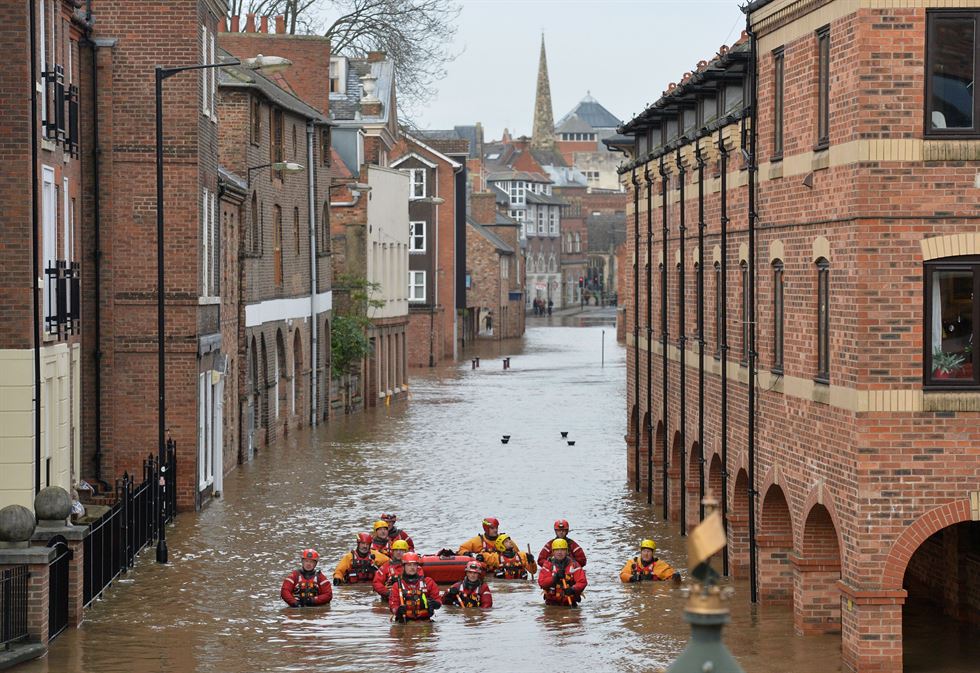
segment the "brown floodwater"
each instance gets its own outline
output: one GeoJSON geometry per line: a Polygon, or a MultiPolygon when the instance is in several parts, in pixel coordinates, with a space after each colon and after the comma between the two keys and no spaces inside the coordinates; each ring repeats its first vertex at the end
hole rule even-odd
{"type": "MultiPolygon", "coordinates": [[[[225,477],[225,493],[199,514],[181,514],[168,533],[171,564],[159,566],[150,551],[87,612],[83,626],[60,635],[46,658],[24,665],[18,672],[188,672],[446,670],[641,672],[668,665],[684,646],[689,631],[682,619],[683,599],[672,583],[621,585],[617,573],[643,537],[656,539],[661,557],[677,567],[684,567],[684,542],[674,525],[665,525],[625,481],[625,350],[616,343],[609,310],[580,319],[531,320],[524,340],[482,346],[481,368],[471,371],[470,362],[413,373],[410,402],[332,421],[313,432],[297,432],[225,477]],[[535,554],[550,537],[554,518],[569,519],[572,537],[587,550],[589,585],[580,609],[545,607],[536,584],[492,581],[495,607],[487,612],[442,609],[432,623],[394,624],[366,586],[337,587],[332,604],[321,609],[291,610],[279,600],[279,586],[303,547],[317,547],[328,575],[339,558],[383,511],[395,511],[422,552],[456,545],[479,532],[483,516],[496,516],[524,549],[529,543],[535,554]],[[567,447],[559,432],[568,431],[577,444],[567,447]],[[504,354],[513,357],[510,371],[501,369],[504,354]],[[600,366],[603,329],[605,333],[605,367],[600,366]],[[500,444],[501,434],[513,435],[509,445],[500,444]]],[[[746,585],[736,583],[726,642],[748,672],[830,673],[840,670],[840,636],[795,637],[789,608],[751,606],[746,585]]]]}

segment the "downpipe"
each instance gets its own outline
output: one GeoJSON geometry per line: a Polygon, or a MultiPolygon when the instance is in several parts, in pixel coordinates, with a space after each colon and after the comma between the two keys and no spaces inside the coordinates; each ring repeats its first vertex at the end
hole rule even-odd
{"type": "Polygon", "coordinates": [[[661,288],[662,360],[662,408],[664,432],[663,437],[663,456],[662,483],[663,515],[664,521],[669,521],[669,489],[668,458],[669,454],[668,383],[669,374],[668,369],[668,296],[669,278],[666,272],[668,257],[668,181],[663,156],[659,163],[659,173],[661,177],[662,217],[662,241],[663,263],[661,267],[661,274],[662,284],[661,288]]]}
{"type": "MultiPolygon", "coordinates": [[[[719,290],[721,313],[720,354],[721,374],[720,379],[721,415],[720,430],[722,471],[721,476],[722,486],[721,509],[727,540],[728,524],[728,500],[729,496],[728,485],[729,468],[728,455],[728,353],[727,330],[727,283],[728,249],[727,182],[728,151],[724,141],[723,128],[719,128],[717,142],[719,153],[720,183],[720,286],[719,290]]],[[[723,575],[730,575],[730,560],[727,544],[723,551],[723,575]]]]}
{"type": "Polygon", "coordinates": [[[705,163],[701,150],[699,138],[695,146],[695,153],[698,175],[698,270],[696,282],[697,286],[697,324],[699,351],[698,364],[698,421],[699,471],[699,520],[704,520],[705,512],[703,501],[705,497],[704,408],[704,351],[705,347],[704,330],[704,236],[705,229],[704,210],[704,173],[705,163]]]}
{"type": "Polygon", "coordinates": [[[311,286],[310,307],[311,334],[310,353],[311,372],[310,379],[310,426],[315,427],[318,423],[318,356],[319,352],[318,341],[317,293],[318,286],[317,269],[317,226],[317,216],[315,186],[314,142],[315,138],[315,129],[313,120],[307,120],[307,161],[309,168],[307,172],[308,178],[309,239],[310,253],[310,282],[311,286]]]}
{"type": "Polygon", "coordinates": [[[757,98],[757,40],[747,14],[746,28],[750,41],[750,91],[748,169],[748,281],[749,303],[748,384],[748,407],[747,414],[749,489],[748,507],[750,582],[751,602],[757,602],[758,597],[756,528],[755,524],[756,474],[755,438],[756,428],[756,392],[755,388],[757,356],[756,349],[756,332],[755,239],[757,220],[756,204],[757,142],[756,122],[757,98]]]}
{"type": "Polygon", "coordinates": [[[676,166],[678,171],[679,225],[679,309],[680,314],[678,327],[679,365],[679,384],[680,388],[679,403],[679,424],[681,449],[680,454],[680,536],[686,536],[686,456],[687,450],[686,427],[686,305],[685,294],[686,290],[685,243],[686,230],[685,219],[685,187],[686,171],[681,157],[680,148],[676,154],[676,166]]]}
{"type": "Polygon", "coordinates": [[[647,188],[647,253],[646,268],[647,336],[647,432],[647,460],[648,464],[647,503],[653,505],[653,461],[654,445],[652,415],[650,411],[652,407],[652,251],[653,238],[652,219],[652,179],[648,167],[645,165],[645,177],[647,188]]]}
{"type": "MultiPolygon", "coordinates": [[[[634,400],[637,411],[634,424],[634,468],[635,472],[634,489],[637,493],[641,491],[640,470],[640,408],[639,404],[640,388],[639,375],[640,377],[639,324],[639,247],[640,241],[639,228],[640,224],[639,215],[639,182],[635,168],[632,172],[632,181],[634,196],[634,328],[634,400]]],[[[650,353],[646,356],[649,360],[650,353]]]]}

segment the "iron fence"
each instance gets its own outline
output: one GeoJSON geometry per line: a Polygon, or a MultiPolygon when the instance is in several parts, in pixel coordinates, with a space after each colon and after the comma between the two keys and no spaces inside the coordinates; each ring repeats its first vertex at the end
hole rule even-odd
{"type": "Polygon", "coordinates": [[[115,579],[134,565],[136,556],[158,538],[160,522],[159,511],[163,510],[165,523],[172,523],[176,510],[176,444],[170,439],[167,446],[167,460],[161,475],[165,484],[162,497],[158,487],[161,476],[158,459],[150,454],[143,463],[143,480],[138,485],[127,472],[116,484],[117,502],[92,525],[84,543],[84,558],[83,599],[86,606],[102,595],[115,579]]]}
{"type": "Polygon", "coordinates": [[[28,637],[27,627],[28,583],[29,574],[27,565],[21,565],[0,571],[0,650],[10,649],[8,645],[28,637]]]}
{"type": "Polygon", "coordinates": [[[49,580],[48,637],[49,641],[53,640],[68,626],[69,616],[69,576],[70,564],[73,554],[64,538],[59,535],[49,540],[47,546],[56,549],[56,556],[49,564],[49,580]]]}

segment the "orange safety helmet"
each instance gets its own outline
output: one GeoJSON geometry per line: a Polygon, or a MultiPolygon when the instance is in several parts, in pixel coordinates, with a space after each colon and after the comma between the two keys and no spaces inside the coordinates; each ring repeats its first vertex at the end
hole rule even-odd
{"type": "Polygon", "coordinates": [[[304,560],[310,559],[318,562],[319,558],[318,552],[313,549],[310,548],[302,550],[301,555],[301,559],[304,560]]]}
{"type": "Polygon", "coordinates": [[[486,517],[482,522],[483,529],[487,535],[490,527],[499,528],[499,520],[493,517],[486,517]]]}
{"type": "Polygon", "coordinates": [[[568,521],[563,519],[554,521],[554,529],[557,530],[561,529],[567,532],[570,529],[568,521]]]}
{"type": "Polygon", "coordinates": [[[420,564],[420,558],[418,554],[413,552],[408,552],[403,555],[402,560],[402,564],[413,563],[420,564]]]}
{"type": "Polygon", "coordinates": [[[357,539],[358,543],[372,544],[373,538],[369,533],[363,532],[357,535],[357,539]]]}

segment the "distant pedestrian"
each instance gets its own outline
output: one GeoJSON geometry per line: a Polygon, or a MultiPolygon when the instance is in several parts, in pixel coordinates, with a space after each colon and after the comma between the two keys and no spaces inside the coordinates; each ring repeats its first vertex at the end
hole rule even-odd
{"type": "Polygon", "coordinates": [[[553,301],[549,298],[547,302],[547,313],[549,317],[552,315],[553,307],[553,301]]]}

